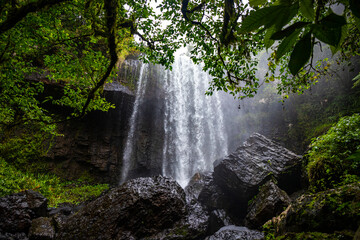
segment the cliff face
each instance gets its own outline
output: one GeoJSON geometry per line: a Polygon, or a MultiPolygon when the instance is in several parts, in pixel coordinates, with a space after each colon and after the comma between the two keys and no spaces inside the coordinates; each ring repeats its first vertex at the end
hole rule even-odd
{"type": "Polygon", "coordinates": [[[113,184],[117,184],[121,165],[121,161],[124,142],[126,140],[129,118],[130,118],[135,97],[127,92],[121,91],[105,91],[106,100],[116,105],[116,109],[112,109],[107,112],[94,112],[90,113],[82,119],[67,122],[59,126],[59,132],[64,135],[55,138],[53,145],[48,154],[51,170],[70,179],[82,177],[86,179],[90,177],[98,182],[105,182],[113,184]]]}
{"type": "MultiPolygon", "coordinates": [[[[123,156],[129,131],[131,126],[131,118],[135,101],[136,85],[140,76],[140,65],[138,61],[132,59],[119,69],[118,80],[104,86],[104,93],[107,100],[115,105],[115,109],[111,109],[107,112],[91,112],[82,119],[67,122],[59,126],[59,131],[63,136],[56,137],[48,154],[50,170],[69,179],[75,179],[81,177],[85,179],[90,178],[98,182],[115,185],[119,183],[123,166],[123,156]]],[[[147,88],[139,106],[132,143],[133,149],[130,159],[128,178],[151,176],[161,174],[162,166],[162,149],[164,136],[163,123],[162,119],[164,114],[163,90],[158,80],[159,73],[157,68],[152,66],[145,76],[146,80],[143,87],[147,88]]]]}

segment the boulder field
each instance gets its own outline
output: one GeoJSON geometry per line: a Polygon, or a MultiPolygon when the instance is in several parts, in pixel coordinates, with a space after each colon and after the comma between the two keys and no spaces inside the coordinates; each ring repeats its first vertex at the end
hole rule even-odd
{"type": "Polygon", "coordinates": [[[264,235],[270,231],[276,236],[281,236],[285,239],[305,239],[308,235],[310,240],[319,235],[325,239],[340,236],[344,239],[352,239],[360,223],[359,211],[360,193],[360,184],[354,184],[314,194],[302,194],[301,190],[307,187],[302,170],[302,158],[259,134],[254,134],[232,154],[214,162],[214,172],[199,173],[195,174],[186,188],[182,189],[176,181],[168,177],[158,176],[132,179],[109,191],[92,201],[78,206],[63,204],[57,208],[47,208],[47,201],[41,194],[30,190],[0,198],[0,239],[34,240],[71,239],[134,239],[203,240],[264,239],[264,235]]]}

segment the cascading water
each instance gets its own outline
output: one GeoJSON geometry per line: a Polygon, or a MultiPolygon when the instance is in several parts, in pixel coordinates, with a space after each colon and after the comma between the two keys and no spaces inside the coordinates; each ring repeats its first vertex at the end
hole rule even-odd
{"type": "MultiPolygon", "coordinates": [[[[161,156],[156,156],[162,160],[160,167],[163,175],[169,176],[175,178],[183,188],[193,174],[199,171],[204,171],[211,170],[212,166],[212,162],[218,158],[226,155],[228,151],[228,139],[225,128],[222,103],[220,93],[215,93],[211,96],[206,96],[205,93],[208,88],[211,79],[209,75],[201,70],[201,67],[193,64],[191,60],[185,55],[177,55],[171,71],[157,67],[158,74],[156,80],[161,88],[161,115],[156,122],[161,122],[163,134],[161,156]]],[[[151,66],[146,65],[142,65],[140,75],[133,112],[130,121],[130,127],[123,156],[123,166],[121,178],[122,183],[128,176],[132,156],[136,155],[134,146],[141,141],[135,137],[137,131],[141,131],[135,126],[140,123],[138,119],[141,114],[141,106],[146,104],[147,89],[151,84],[147,83],[151,66]]],[[[148,118],[143,121],[150,121],[148,118]]]]}
{"type": "Polygon", "coordinates": [[[131,156],[133,151],[134,137],[137,121],[137,117],[138,113],[139,105],[143,100],[144,94],[146,89],[145,87],[146,81],[143,79],[146,77],[146,73],[144,74],[149,66],[146,64],[142,64],[140,70],[140,74],[139,79],[137,85],[137,89],[136,94],[135,101],[132,114],[130,120],[130,128],[128,134],[124,151],[123,156],[123,164],[120,183],[122,183],[126,180],[131,163],[131,156]]]}
{"type": "Polygon", "coordinates": [[[175,178],[181,186],[185,186],[192,175],[196,172],[210,170],[214,160],[227,154],[228,147],[223,118],[219,94],[217,92],[212,97],[204,95],[209,85],[210,76],[206,73],[202,71],[200,66],[194,65],[188,57],[184,56],[177,56],[172,71],[166,71],[163,78],[165,93],[165,106],[164,127],[165,137],[163,151],[163,174],[175,178]]]}

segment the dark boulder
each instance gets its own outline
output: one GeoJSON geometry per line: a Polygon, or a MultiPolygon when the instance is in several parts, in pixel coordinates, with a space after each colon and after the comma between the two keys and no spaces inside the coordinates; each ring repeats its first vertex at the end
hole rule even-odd
{"type": "Polygon", "coordinates": [[[207,234],[209,216],[205,210],[204,210],[200,204],[193,200],[187,206],[187,214],[184,218],[179,221],[171,228],[165,230],[159,233],[144,239],[168,240],[194,240],[203,239],[207,234]]]}
{"type": "Polygon", "coordinates": [[[199,194],[198,199],[201,204],[202,204],[210,211],[218,209],[226,209],[230,208],[232,204],[232,200],[230,196],[227,194],[217,185],[216,185],[211,176],[210,180],[204,186],[199,194]]]}
{"type": "Polygon", "coordinates": [[[234,225],[233,224],[230,218],[224,209],[217,209],[210,212],[209,217],[208,235],[214,234],[216,232],[221,228],[224,226],[230,225],[234,225]]]}
{"type": "Polygon", "coordinates": [[[237,240],[241,239],[248,240],[253,240],[264,239],[264,237],[263,233],[255,230],[251,230],[245,227],[240,227],[232,225],[228,226],[226,226],[222,228],[213,235],[206,238],[205,240],[237,240]]]}
{"type": "Polygon", "coordinates": [[[28,190],[26,191],[7,196],[0,199],[0,230],[5,236],[5,233],[18,233],[19,236],[23,234],[20,233],[27,233],[31,225],[32,219],[45,216],[47,215],[47,199],[40,194],[32,190],[28,190]]]}
{"type": "Polygon", "coordinates": [[[265,229],[273,229],[275,235],[282,235],[289,232],[293,232],[297,233],[304,232],[319,232],[332,234],[336,231],[350,230],[354,235],[360,224],[360,183],[357,183],[344,186],[339,188],[308,195],[304,195],[299,198],[293,203],[283,212],[278,216],[267,222],[264,226],[265,229]]]}
{"type": "Polygon", "coordinates": [[[289,205],[291,201],[288,195],[275,184],[274,181],[270,180],[260,188],[260,191],[251,204],[248,209],[248,213],[245,221],[245,225],[251,228],[257,228],[261,227],[264,223],[273,217],[279,214],[289,205]]]}
{"type": "Polygon", "coordinates": [[[31,226],[29,232],[29,239],[32,240],[50,240],[54,239],[55,235],[55,228],[53,222],[51,218],[43,217],[39,217],[41,218],[34,219],[31,224],[31,226]]]}
{"type": "Polygon", "coordinates": [[[138,239],[150,236],[169,228],[173,227],[174,224],[186,216],[186,207],[185,194],[182,188],[173,180],[165,177],[158,176],[150,178],[139,178],[128,181],[119,187],[112,190],[105,195],[91,202],[75,214],[70,217],[60,230],[58,239],[138,239]]]}
{"type": "Polygon", "coordinates": [[[56,230],[60,229],[66,222],[69,217],[81,209],[85,206],[85,203],[79,204],[81,205],[77,205],[70,203],[62,203],[56,208],[49,208],[49,215],[53,220],[54,226],[56,230]]]}
{"type": "Polygon", "coordinates": [[[200,173],[195,173],[194,175],[190,180],[188,184],[185,188],[186,197],[187,201],[191,201],[193,199],[198,199],[200,192],[202,191],[206,184],[208,184],[212,179],[212,172],[206,172],[202,173],[198,172],[200,173]]]}
{"type": "Polygon", "coordinates": [[[0,240],[29,240],[29,239],[26,234],[22,232],[20,233],[14,233],[2,232],[0,229],[0,240]]]}
{"type": "Polygon", "coordinates": [[[215,185],[220,186],[223,191],[229,196],[231,196],[231,208],[226,208],[241,218],[245,217],[248,201],[252,199],[259,191],[259,187],[267,182],[271,178],[275,178],[278,182],[279,187],[290,193],[295,191],[301,188],[302,178],[301,157],[259,134],[255,133],[240,147],[234,152],[223,159],[216,162],[213,175],[215,185]]]}

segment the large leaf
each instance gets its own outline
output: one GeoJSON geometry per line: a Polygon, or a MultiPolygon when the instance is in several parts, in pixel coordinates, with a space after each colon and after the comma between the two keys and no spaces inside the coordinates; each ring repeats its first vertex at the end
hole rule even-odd
{"type": "Polygon", "coordinates": [[[297,3],[292,5],[279,5],[262,8],[258,10],[250,12],[250,15],[245,18],[242,23],[240,30],[242,33],[246,32],[250,32],[256,30],[262,26],[265,26],[266,29],[271,27],[275,25],[280,29],[285,25],[289,23],[292,18],[296,15],[298,11],[299,6],[297,3]]]}
{"type": "Polygon", "coordinates": [[[282,6],[272,6],[268,7],[262,8],[261,9],[254,11],[251,12],[250,15],[245,18],[242,22],[242,24],[240,30],[242,32],[250,32],[257,29],[266,24],[270,22],[270,23],[274,21],[279,15],[284,7],[282,6]]]}
{"type": "Polygon", "coordinates": [[[295,45],[294,49],[291,54],[289,64],[288,66],[290,70],[291,74],[295,76],[299,71],[308,61],[311,55],[312,49],[311,39],[311,35],[312,34],[308,33],[295,45]]]}
{"type": "Polygon", "coordinates": [[[289,5],[281,5],[282,7],[275,19],[271,22],[267,22],[265,25],[265,28],[268,28],[275,25],[278,29],[278,30],[282,28],[284,26],[290,23],[291,19],[298,13],[299,6],[297,2],[295,4],[289,5]]]}
{"type": "Polygon", "coordinates": [[[322,24],[314,24],[312,29],[314,30],[312,31],[316,38],[323,42],[333,46],[337,46],[339,43],[341,39],[342,32],[342,28],[340,27],[334,28],[330,28],[329,26],[322,24]]]}
{"type": "Polygon", "coordinates": [[[301,29],[297,29],[299,30],[294,31],[291,35],[285,38],[279,45],[276,52],[276,61],[278,61],[278,60],[292,49],[301,31],[301,29]]]}
{"type": "Polygon", "coordinates": [[[355,18],[355,24],[359,31],[360,31],[360,19],[355,17],[354,20],[355,18]]]}
{"type": "Polygon", "coordinates": [[[268,0],[249,0],[249,3],[251,7],[257,7],[257,6],[265,4],[267,1],[268,0]]]}
{"type": "Polygon", "coordinates": [[[300,29],[309,24],[309,22],[297,22],[292,25],[288,27],[283,30],[279,31],[275,33],[271,36],[271,39],[275,40],[279,40],[292,34],[295,30],[300,29]]]}
{"type": "Polygon", "coordinates": [[[360,1],[358,0],[349,0],[350,10],[352,11],[353,15],[357,17],[358,18],[360,18],[360,1]]]}
{"type": "Polygon", "coordinates": [[[347,23],[345,17],[337,15],[333,13],[332,13],[319,21],[320,24],[326,26],[328,28],[337,28],[341,27],[347,23]]]}
{"type": "Polygon", "coordinates": [[[316,20],[315,19],[315,9],[313,5],[313,0],[300,0],[300,11],[302,15],[312,21],[316,20]]]}
{"type": "Polygon", "coordinates": [[[277,30],[276,26],[272,26],[274,27],[269,28],[266,33],[264,38],[264,42],[266,49],[270,48],[274,43],[275,41],[271,39],[271,37],[277,30]]]}

